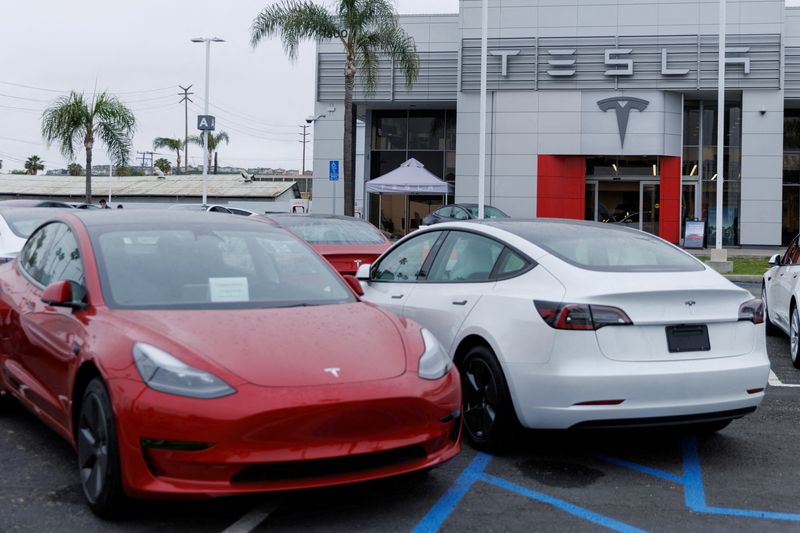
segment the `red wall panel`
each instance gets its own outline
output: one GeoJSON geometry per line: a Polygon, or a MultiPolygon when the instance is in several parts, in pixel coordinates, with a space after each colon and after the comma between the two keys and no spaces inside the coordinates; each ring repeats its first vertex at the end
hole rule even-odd
{"type": "Polygon", "coordinates": [[[537,202],[537,217],[552,218],[564,218],[582,220],[585,215],[585,156],[538,155],[537,202]]]}
{"type": "Polygon", "coordinates": [[[661,156],[660,161],[660,203],[659,236],[675,244],[679,243],[680,238],[681,218],[680,206],[681,196],[681,158],[673,156],[661,156]]]}

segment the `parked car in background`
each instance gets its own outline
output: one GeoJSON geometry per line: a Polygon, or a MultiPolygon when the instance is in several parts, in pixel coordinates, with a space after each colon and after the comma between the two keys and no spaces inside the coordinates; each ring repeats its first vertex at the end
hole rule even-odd
{"type": "Polygon", "coordinates": [[[88,203],[73,203],[75,204],[71,204],[71,206],[77,209],[102,209],[102,207],[96,204],[88,203]]]}
{"type": "Polygon", "coordinates": [[[53,211],[36,207],[6,207],[0,203],[0,264],[13,260],[22,248],[30,234],[41,224],[54,215],[53,211]]]}
{"type": "Polygon", "coordinates": [[[764,274],[762,284],[762,296],[766,309],[766,331],[768,335],[776,335],[785,334],[789,336],[789,355],[794,367],[800,369],[800,311],[798,311],[798,302],[800,302],[800,287],[798,283],[800,272],[800,236],[796,236],[792,241],[783,255],[779,254],[773,255],[769,261],[771,268],[764,274]]]}
{"type": "Polygon", "coordinates": [[[277,224],[291,231],[307,242],[342,274],[355,274],[360,265],[372,262],[388,249],[391,243],[377,228],[362,219],[349,217],[331,215],[291,214],[270,214],[269,217],[277,224]]]}
{"type": "MultiPolygon", "coordinates": [[[[422,225],[427,226],[443,222],[469,220],[478,218],[478,205],[466,203],[464,204],[453,204],[440,208],[423,218],[422,225]]],[[[487,219],[508,218],[508,214],[492,206],[484,205],[484,217],[487,219]]]]}
{"type": "Polygon", "coordinates": [[[74,208],[72,204],[65,202],[50,200],[22,199],[14,199],[10,200],[0,200],[0,207],[37,207],[60,208],[74,208]]]}
{"type": "Polygon", "coordinates": [[[500,219],[490,221],[449,223],[423,229],[402,239],[372,265],[363,265],[358,274],[365,291],[364,299],[423,324],[439,339],[462,373],[465,432],[479,448],[497,448],[508,442],[518,422],[529,428],[562,428],[692,424],[703,431],[718,431],[735,419],[755,410],[763,399],[769,371],[764,332],[762,302],[675,246],[648,234],[617,225],[573,221],[500,219]]]}
{"type": "Polygon", "coordinates": [[[359,300],[360,284],[353,278],[343,279],[305,243],[287,231],[244,217],[214,217],[188,212],[129,210],[113,213],[74,210],[47,221],[32,234],[17,260],[0,267],[0,389],[10,393],[76,447],[82,492],[94,513],[110,517],[124,507],[127,497],[204,497],[338,485],[433,468],[454,457],[460,450],[460,387],[458,373],[434,336],[420,326],[359,300]]]}
{"type": "Polygon", "coordinates": [[[182,210],[206,212],[212,212],[232,214],[243,216],[250,216],[257,215],[257,213],[246,209],[228,206],[219,205],[197,204],[176,204],[169,207],[169,209],[176,210],[182,210]]]}

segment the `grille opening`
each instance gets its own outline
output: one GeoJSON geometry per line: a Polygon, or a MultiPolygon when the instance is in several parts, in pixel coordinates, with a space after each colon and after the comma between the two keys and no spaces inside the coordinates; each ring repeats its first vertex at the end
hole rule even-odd
{"type": "Polygon", "coordinates": [[[422,459],[428,455],[422,446],[409,446],[392,450],[342,457],[312,460],[269,463],[251,466],[244,469],[232,478],[231,483],[261,483],[281,480],[326,477],[393,466],[422,459]]]}

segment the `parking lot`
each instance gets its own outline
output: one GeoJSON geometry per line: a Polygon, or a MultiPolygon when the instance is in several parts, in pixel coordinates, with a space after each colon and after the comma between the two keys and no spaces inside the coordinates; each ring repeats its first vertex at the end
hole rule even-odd
{"type": "Polygon", "coordinates": [[[12,403],[0,416],[0,457],[3,461],[0,488],[0,531],[290,531],[521,531],[544,530],[579,531],[607,528],[622,531],[716,531],[747,530],[796,531],[800,526],[800,476],[800,456],[797,452],[800,439],[800,373],[789,364],[787,338],[767,339],[774,374],[765,401],[756,413],[734,423],[717,435],[699,437],[683,431],[527,432],[511,454],[497,457],[477,453],[465,444],[462,455],[433,472],[338,488],[204,502],[141,502],[125,520],[111,524],[96,519],[84,504],[72,449],[22,408],[12,403]]]}

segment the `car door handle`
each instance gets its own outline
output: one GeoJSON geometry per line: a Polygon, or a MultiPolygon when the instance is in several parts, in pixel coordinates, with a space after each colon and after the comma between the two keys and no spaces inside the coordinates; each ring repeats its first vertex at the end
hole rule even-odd
{"type": "Polygon", "coordinates": [[[464,299],[466,300],[461,300],[453,301],[452,304],[454,305],[463,306],[467,304],[468,302],[468,300],[464,299]]]}
{"type": "Polygon", "coordinates": [[[396,295],[391,295],[391,298],[394,299],[402,299],[404,295],[405,294],[394,294],[396,295]]]}

